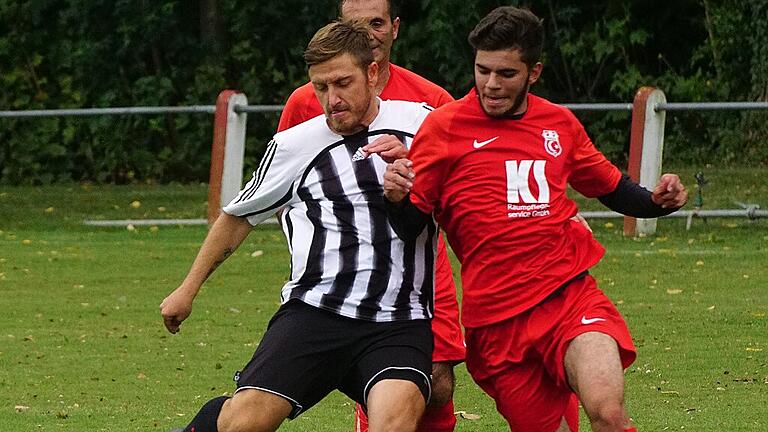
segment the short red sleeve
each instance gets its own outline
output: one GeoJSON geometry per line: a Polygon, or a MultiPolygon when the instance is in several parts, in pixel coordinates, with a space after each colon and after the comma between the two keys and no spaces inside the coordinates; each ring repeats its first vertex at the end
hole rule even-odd
{"type": "Polygon", "coordinates": [[[575,134],[577,145],[574,150],[572,161],[574,167],[568,182],[572,187],[584,196],[592,198],[602,196],[614,191],[621,177],[621,171],[607,159],[594,145],[581,125],[576,121],[574,126],[577,130],[575,134]]]}
{"type": "Polygon", "coordinates": [[[281,114],[277,130],[279,132],[288,129],[323,113],[322,109],[315,95],[314,90],[309,82],[295,90],[289,97],[281,114]]]}

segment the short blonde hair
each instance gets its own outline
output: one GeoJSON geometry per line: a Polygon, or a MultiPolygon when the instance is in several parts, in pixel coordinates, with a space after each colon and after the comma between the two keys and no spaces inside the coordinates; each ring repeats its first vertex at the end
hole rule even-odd
{"type": "Polygon", "coordinates": [[[304,57],[307,67],[322,63],[342,54],[351,54],[358,66],[365,70],[374,60],[370,42],[369,27],[365,22],[358,20],[337,20],[318,30],[310,41],[304,53],[304,57]]]}

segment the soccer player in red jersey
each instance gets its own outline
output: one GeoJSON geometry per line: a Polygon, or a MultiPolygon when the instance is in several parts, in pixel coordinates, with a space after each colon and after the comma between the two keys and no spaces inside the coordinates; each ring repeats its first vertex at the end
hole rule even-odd
{"type": "MultiPolygon", "coordinates": [[[[441,236],[439,240],[436,268],[435,291],[435,310],[432,326],[434,337],[432,392],[431,402],[422,419],[419,432],[453,432],[456,423],[452,398],[454,386],[453,366],[465,359],[464,338],[460,327],[456,289],[445,244],[441,236]]],[[[388,0],[340,0],[339,11],[342,19],[361,19],[370,25],[374,58],[379,66],[378,82],[376,90],[382,100],[402,100],[426,103],[434,108],[454,100],[443,88],[412,72],[389,62],[393,43],[397,36],[400,22],[395,6],[388,0]]],[[[318,102],[311,82],[294,90],[287,101],[279,122],[278,131],[284,130],[322,114],[323,110],[318,102]]],[[[355,432],[367,432],[367,418],[359,404],[356,408],[355,432]]]]}
{"type": "Polygon", "coordinates": [[[542,22],[528,10],[501,6],[482,19],[468,38],[475,51],[475,87],[463,98],[430,113],[417,134],[408,158],[390,164],[385,174],[384,191],[390,202],[390,220],[402,238],[413,236],[414,229],[434,217],[443,228],[462,266],[463,297],[462,316],[467,342],[467,366],[474,380],[496,401],[497,407],[514,431],[568,431],[562,419],[572,393],[577,393],[595,431],[635,431],[624,407],[623,370],[633,362],[637,354],[625,322],[610,300],[600,291],[588,270],[604,255],[604,249],[583,226],[569,219],[577,212],[576,204],[565,195],[568,184],[587,197],[596,197],[609,208],[632,216],[650,218],[671,213],[684,205],[688,196],[677,174],[664,174],[652,192],[645,189],[624,175],[597,150],[572,112],[528,92],[541,74],[542,22]]]}

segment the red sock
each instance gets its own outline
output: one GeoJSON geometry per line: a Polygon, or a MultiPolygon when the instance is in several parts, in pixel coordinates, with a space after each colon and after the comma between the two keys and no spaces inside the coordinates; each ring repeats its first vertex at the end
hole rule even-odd
{"type": "Polygon", "coordinates": [[[368,421],[367,417],[360,404],[356,404],[355,415],[355,425],[354,432],[368,432],[368,421]]]}
{"type": "Polygon", "coordinates": [[[454,429],[457,421],[454,412],[454,405],[452,400],[451,400],[442,407],[434,408],[427,408],[421,420],[417,429],[417,432],[452,432],[454,429]]]}
{"type": "MultiPolygon", "coordinates": [[[[452,432],[456,424],[456,418],[454,414],[454,407],[452,399],[442,407],[438,408],[428,408],[425,413],[420,422],[417,432],[452,432]]],[[[368,420],[366,415],[361,406],[357,403],[355,414],[355,432],[368,432],[368,420]]]]}
{"type": "Polygon", "coordinates": [[[625,432],[637,432],[637,428],[633,426],[634,427],[632,427],[625,429],[625,432]]]}

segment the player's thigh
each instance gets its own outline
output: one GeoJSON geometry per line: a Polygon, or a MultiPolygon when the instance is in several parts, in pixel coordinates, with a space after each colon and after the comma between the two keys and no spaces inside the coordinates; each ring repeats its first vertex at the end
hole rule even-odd
{"type": "Polygon", "coordinates": [[[569,383],[587,408],[607,399],[623,400],[624,379],[623,369],[620,357],[618,343],[609,335],[598,332],[588,332],[581,334],[571,341],[565,354],[565,367],[569,383]]]}
{"type": "Polygon", "coordinates": [[[241,392],[247,390],[258,390],[279,396],[288,401],[294,407],[287,417],[294,418],[314,405],[336,388],[338,383],[348,372],[358,351],[350,341],[359,338],[360,331],[356,326],[350,325],[350,320],[305,304],[298,301],[291,301],[282,307],[271,321],[267,330],[251,360],[237,376],[236,396],[241,392]]]}
{"type": "Polygon", "coordinates": [[[283,397],[261,390],[248,389],[238,392],[230,399],[225,402],[218,419],[217,424],[219,432],[268,432],[276,430],[285,419],[290,415],[294,408],[292,404],[283,397]]]}
{"type": "Polygon", "coordinates": [[[369,430],[373,432],[380,430],[395,430],[402,431],[415,430],[419,420],[424,413],[426,402],[421,389],[415,382],[405,379],[384,379],[374,384],[369,392],[367,402],[369,430]]]}
{"type": "Polygon", "coordinates": [[[371,333],[364,351],[358,356],[339,386],[340,390],[365,407],[369,393],[378,382],[386,380],[403,380],[413,382],[421,393],[425,403],[429,400],[432,391],[430,377],[432,369],[432,336],[429,320],[416,320],[410,321],[376,324],[375,332],[371,333]]]}

